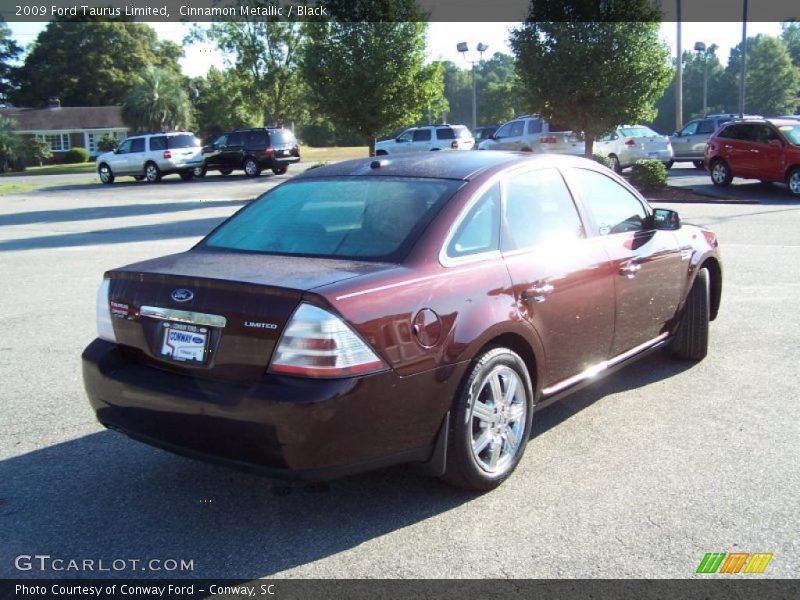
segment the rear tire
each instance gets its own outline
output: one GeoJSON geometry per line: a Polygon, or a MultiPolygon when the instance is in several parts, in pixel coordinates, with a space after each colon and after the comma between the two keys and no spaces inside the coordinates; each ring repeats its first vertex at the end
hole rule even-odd
{"type": "Polygon", "coordinates": [[[375,153],[376,156],[385,156],[389,154],[384,150],[377,150],[375,153]]]}
{"type": "Polygon", "coordinates": [[[114,182],[115,178],[114,174],[109,166],[105,164],[101,164],[98,170],[98,174],[100,179],[103,184],[111,184],[114,182]]]}
{"type": "Polygon", "coordinates": [[[693,162],[693,166],[694,165],[696,169],[703,169],[705,168],[704,161],[702,160],[696,160],[694,161],[693,162]]]}
{"type": "Polygon", "coordinates": [[[609,155],[610,160],[611,158],[612,163],[612,167],[615,173],[621,174],[623,171],[623,169],[619,160],[617,156],[612,154],[613,155],[609,155]]]}
{"type": "Polygon", "coordinates": [[[162,176],[160,171],[157,165],[153,162],[149,162],[145,164],[145,171],[144,176],[148,183],[155,183],[159,181],[162,176]]]}
{"type": "Polygon", "coordinates": [[[280,167],[272,168],[272,172],[276,175],[282,175],[286,173],[288,169],[288,167],[284,166],[285,167],[280,167]]]}
{"type": "Polygon", "coordinates": [[[787,178],[787,184],[791,193],[796,197],[800,196],[800,167],[794,167],[790,172],[787,178]]]}
{"type": "Polygon", "coordinates": [[[227,169],[220,169],[219,172],[221,176],[226,176],[232,173],[233,169],[229,169],[225,168],[227,169]]]}
{"type": "Polygon", "coordinates": [[[476,359],[454,401],[448,446],[446,468],[442,479],[449,484],[474,491],[487,491],[497,487],[510,476],[523,456],[531,428],[533,405],[532,383],[526,365],[519,356],[508,348],[499,347],[488,350],[476,359]]]}
{"type": "Polygon", "coordinates": [[[247,157],[244,162],[243,165],[246,176],[252,178],[258,177],[261,173],[261,169],[256,160],[251,157],[247,157]]]}
{"type": "Polygon", "coordinates": [[[711,178],[714,185],[724,187],[729,185],[733,178],[729,167],[725,161],[721,159],[715,159],[711,164],[711,178]]]}
{"type": "Polygon", "coordinates": [[[205,167],[196,167],[193,169],[193,173],[194,177],[201,177],[199,178],[205,177],[207,171],[205,167]]]}
{"type": "Polygon", "coordinates": [[[710,305],[709,272],[704,268],[698,272],[685,304],[682,318],[672,348],[677,357],[688,360],[699,361],[706,357],[708,350],[709,335],[710,305]]]}
{"type": "Polygon", "coordinates": [[[674,160],[671,160],[665,163],[664,164],[665,168],[668,170],[672,168],[674,164],[674,160]]]}

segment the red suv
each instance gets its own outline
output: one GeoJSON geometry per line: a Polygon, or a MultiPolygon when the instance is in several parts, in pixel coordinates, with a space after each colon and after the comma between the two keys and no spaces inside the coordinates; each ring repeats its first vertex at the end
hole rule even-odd
{"type": "Polygon", "coordinates": [[[773,119],[759,119],[738,121],[727,123],[711,137],[706,148],[705,165],[711,175],[712,182],[719,186],[728,186],[734,177],[757,179],[766,182],[785,182],[794,196],[800,196],[800,122],[792,120],[773,119]]]}

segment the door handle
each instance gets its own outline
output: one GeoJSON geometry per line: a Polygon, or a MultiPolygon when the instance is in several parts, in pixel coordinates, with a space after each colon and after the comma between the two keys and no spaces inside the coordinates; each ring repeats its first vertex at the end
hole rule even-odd
{"type": "Polygon", "coordinates": [[[753,153],[759,153],[759,150],[755,149],[750,149],[750,152],[753,153]]]}
{"type": "Polygon", "coordinates": [[[734,148],[733,145],[725,144],[724,147],[727,150],[732,150],[734,148]]]}
{"type": "Polygon", "coordinates": [[[620,274],[625,276],[632,280],[641,269],[641,265],[633,261],[629,261],[623,265],[620,269],[620,274]]]}
{"type": "Polygon", "coordinates": [[[537,283],[523,292],[521,296],[523,301],[532,301],[538,303],[546,301],[548,295],[554,291],[554,285],[544,282],[542,283],[537,283]]]}

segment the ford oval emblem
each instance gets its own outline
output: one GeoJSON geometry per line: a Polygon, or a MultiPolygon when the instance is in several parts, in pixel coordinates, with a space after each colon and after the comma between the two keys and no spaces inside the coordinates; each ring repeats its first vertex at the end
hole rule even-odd
{"type": "Polygon", "coordinates": [[[171,293],[171,297],[173,301],[180,302],[186,302],[192,300],[194,296],[193,292],[187,289],[181,289],[176,289],[171,293]]]}

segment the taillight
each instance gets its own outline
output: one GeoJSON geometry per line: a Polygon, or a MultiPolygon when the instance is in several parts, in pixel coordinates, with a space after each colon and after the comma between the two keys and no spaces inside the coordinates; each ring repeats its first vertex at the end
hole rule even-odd
{"type": "Polygon", "coordinates": [[[557,141],[558,140],[554,137],[541,137],[539,141],[541,142],[539,143],[556,143],[557,141]]]}
{"type": "Polygon", "coordinates": [[[365,374],[385,369],[386,365],[375,353],[342,319],[327,311],[306,303],[301,303],[287,324],[270,365],[270,372],[318,378],[331,378],[365,374]]]}
{"type": "Polygon", "coordinates": [[[632,139],[630,139],[625,142],[626,147],[627,146],[635,146],[637,145],[635,141],[632,139]]]}
{"type": "Polygon", "coordinates": [[[163,158],[166,159],[171,159],[172,157],[171,152],[168,150],[167,150],[163,152],[163,158]]]}
{"type": "Polygon", "coordinates": [[[275,152],[275,151],[272,147],[268,147],[264,149],[263,154],[265,156],[274,156],[275,152]]]}
{"type": "Polygon", "coordinates": [[[457,149],[458,147],[458,141],[454,140],[451,143],[451,149],[457,149]]]}
{"type": "Polygon", "coordinates": [[[97,320],[97,333],[99,338],[116,343],[116,339],[113,327],[109,300],[110,280],[105,278],[98,289],[96,310],[97,320]]]}

